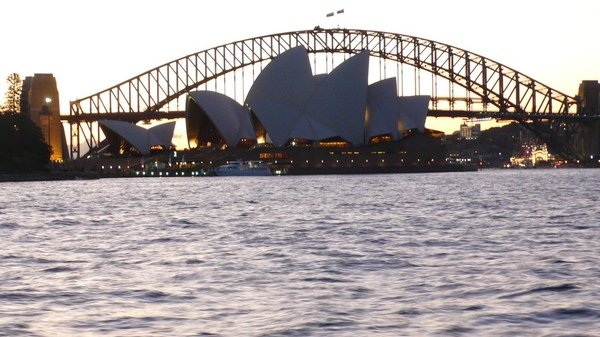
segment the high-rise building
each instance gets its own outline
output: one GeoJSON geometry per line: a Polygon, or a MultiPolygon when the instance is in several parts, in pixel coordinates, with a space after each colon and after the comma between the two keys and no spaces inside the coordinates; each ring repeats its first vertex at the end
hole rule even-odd
{"type": "Polygon", "coordinates": [[[473,139],[477,139],[480,136],[481,132],[481,124],[478,123],[478,124],[473,125],[471,128],[472,137],[473,139]]]}
{"type": "Polygon", "coordinates": [[[472,139],[472,132],[471,127],[470,127],[465,123],[464,123],[460,125],[460,138],[463,139],[468,139],[468,140],[472,139]]]}

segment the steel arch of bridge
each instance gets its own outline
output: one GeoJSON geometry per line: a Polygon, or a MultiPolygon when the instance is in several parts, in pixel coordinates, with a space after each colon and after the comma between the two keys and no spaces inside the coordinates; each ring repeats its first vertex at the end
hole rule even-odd
{"type": "MultiPolygon", "coordinates": [[[[573,108],[577,106],[576,99],[549,87],[509,67],[480,55],[443,43],[406,35],[376,31],[349,29],[321,29],[316,29],[267,35],[234,42],[198,52],[159,66],[98,93],[70,102],[70,115],[63,117],[70,125],[72,155],[80,156],[79,146],[81,134],[90,148],[98,144],[100,136],[99,129],[94,132],[93,122],[109,118],[134,121],[153,119],[183,117],[183,112],[161,112],[170,102],[208,82],[233,71],[268,60],[293,47],[302,45],[311,53],[339,53],[354,54],[366,49],[370,51],[370,55],[381,59],[390,60],[429,72],[464,88],[468,92],[478,96],[486,115],[501,119],[527,120],[554,119],[561,120],[575,116],[573,108]],[[492,106],[494,111],[488,111],[488,105],[492,106]]],[[[459,117],[474,111],[447,111],[437,114],[459,117]]],[[[431,98],[435,104],[440,98],[435,96],[431,98]]]]}

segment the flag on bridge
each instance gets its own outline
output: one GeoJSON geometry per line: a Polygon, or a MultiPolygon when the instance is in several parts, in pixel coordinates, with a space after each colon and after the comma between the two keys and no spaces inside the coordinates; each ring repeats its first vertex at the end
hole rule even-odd
{"type": "Polygon", "coordinates": [[[340,10],[335,11],[337,12],[333,12],[327,13],[326,17],[331,17],[335,15],[336,14],[342,14],[344,13],[344,9],[340,9],[340,10]]]}

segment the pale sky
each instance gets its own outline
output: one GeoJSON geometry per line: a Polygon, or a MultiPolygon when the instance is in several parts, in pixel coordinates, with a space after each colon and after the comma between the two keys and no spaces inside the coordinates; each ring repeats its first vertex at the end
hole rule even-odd
{"type": "Polygon", "coordinates": [[[600,80],[600,0],[507,0],[497,1],[475,0],[422,0],[416,1],[392,0],[312,0],[292,1],[256,0],[252,1],[144,0],[25,0],[11,1],[1,0],[0,37],[2,44],[0,68],[0,94],[6,91],[6,77],[15,71],[23,77],[36,73],[53,73],[57,80],[62,114],[68,114],[69,101],[98,92],[157,66],[187,55],[234,41],[274,33],[311,29],[315,26],[377,30],[416,36],[449,44],[484,56],[513,68],[555,89],[574,96],[581,80],[600,80]],[[326,13],[344,8],[345,14],[326,19],[326,13]]]}

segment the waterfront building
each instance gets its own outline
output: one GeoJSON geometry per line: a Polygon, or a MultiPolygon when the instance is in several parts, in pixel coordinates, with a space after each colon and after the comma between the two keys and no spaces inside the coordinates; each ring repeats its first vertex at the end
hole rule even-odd
{"type": "Polygon", "coordinates": [[[430,100],[429,96],[398,97],[396,78],[389,78],[368,85],[369,52],[365,50],[349,58],[327,74],[313,75],[306,49],[300,46],[284,52],[270,62],[261,72],[250,89],[243,104],[217,92],[207,91],[196,91],[189,94],[186,106],[186,121],[189,146],[193,149],[211,148],[232,151],[234,159],[260,160],[269,161],[273,166],[290,172],[345,173],[402,171],[400,167],[428,166],[432,167],[445,164],[445,150],[441,142],[442,133],[424,129],[430,100]]]}
{"type": "Polygon", "coordinates": [[[173,148],[172,140],[175,127],[175,122],[170,122],[154,126],[148,129],[127,122],[112,120],[103,120],[98,122],[106,138],[104,148],[107,152],[116,155],[135,154],[148,155],[153,151],[163,151],[173,148]]]}
{"type": "Polygon", "coordinates": [[[250,89],[243,105],[224,95],[210,91],[196,91],[189,94],[186,110],[188,140],[191,148],[214,146],[221,148],[267,144],[282,146],[298,144],[328,146],[360,146],[399,140],[411,131],[424,132],[430,96],[397,97],[396,78],[390,78],[368,85],[369,54],[367,50],[360,52],[342,63],[328,74],[320,74],[313,76],[306,49],[301,46],[286,51],[270,62],[260,74],[250,89]]]}
{"type": "MultiPolygon", "coordinates": [[[[327,74],[313,75],[306,48],[299,46],[284,52],[270,62],[257,77],[242,104],[221,93],[204,90],[190,92],[186,104],[186,125],[190,154],[200,163],[197,168],[207,171],[230,160],[267,162],[272,170],[283,174],[405,172],[448,170],[445,148],[441,140],[443,133],[426,129],[425,124],[430,100],[429,96],[398,97],[396,78],[389,78],[368,85],[369,52],[365,50],[347,59],[327,74]]],[[[122,154],[134,147],[140,155],[148,155],[141,149],[156,146],[157,142],[143,143],[142,139],[150,139],[153,132],[140,133],[139,127],[104,120],[100,124],[109,141],[112,154],[122,154]]],[[[167,147],[163,141],[162,150],[167,147]]]]}
{"type": "Polygon", "coordinates": [[[546,144],[533,144],[531,145],[523,145],[522,147],[523,151],[522,155],[518,156],[511,157],[510,160],[511,166],[516,167],[533,167],[554,160],[554,158],[548,151],[546,144]]]}

